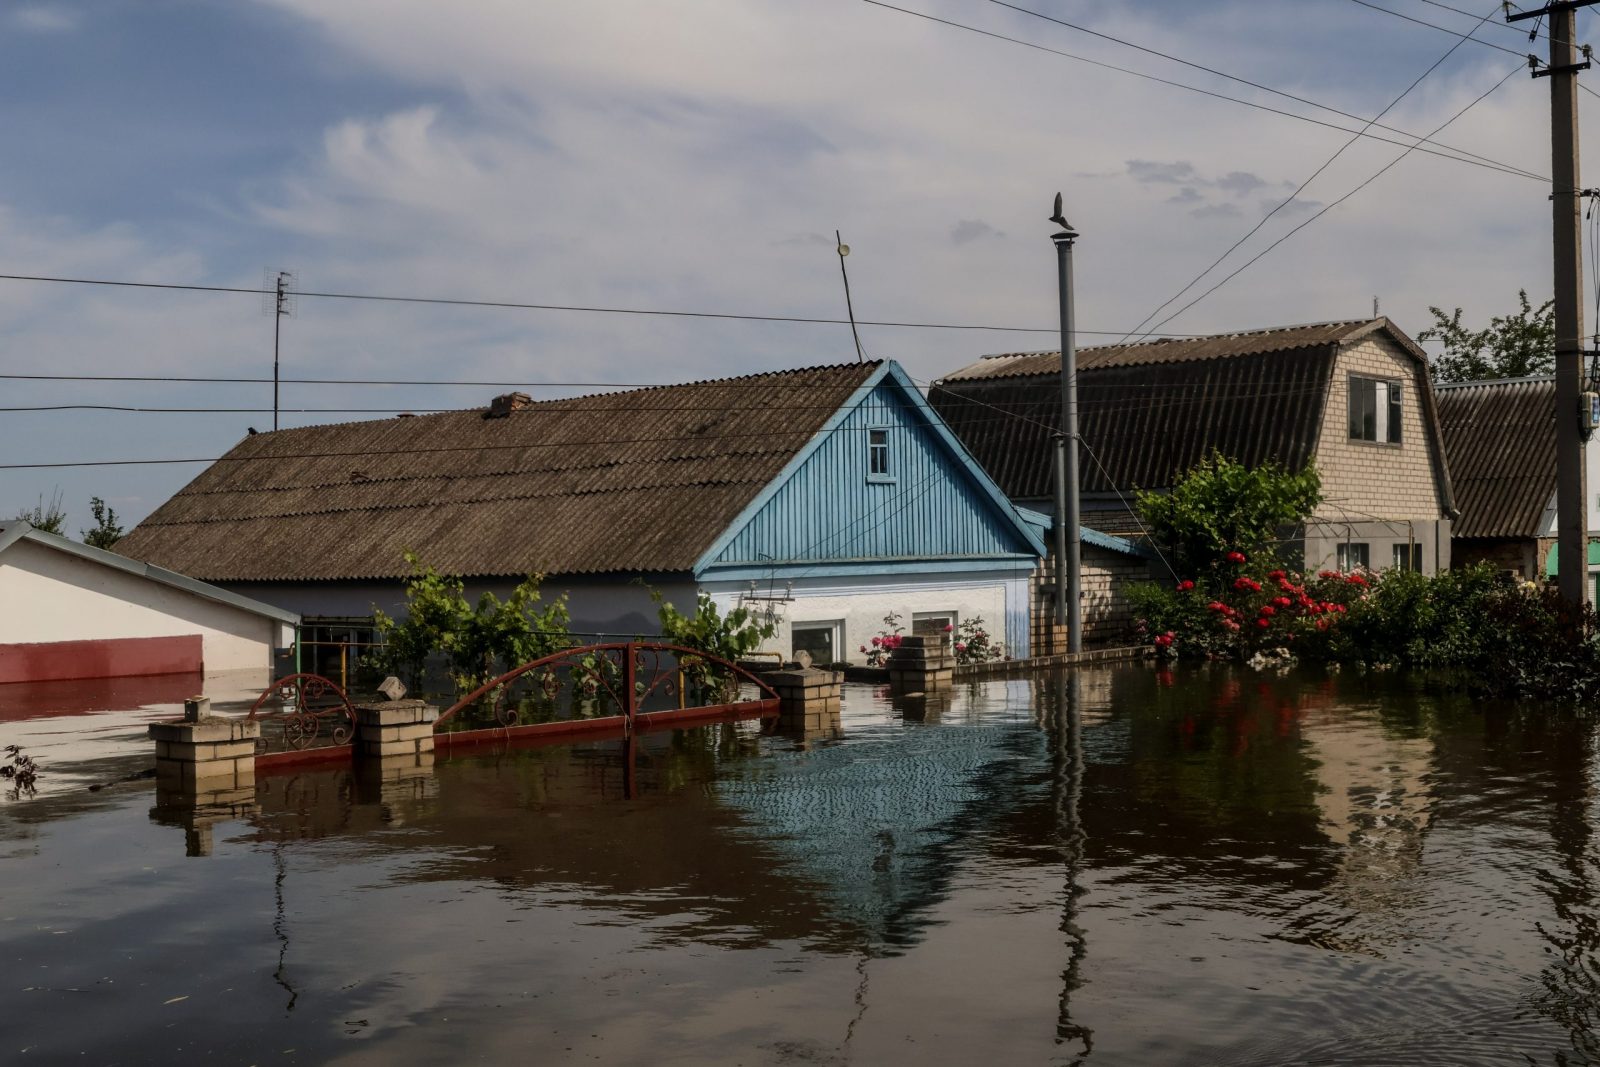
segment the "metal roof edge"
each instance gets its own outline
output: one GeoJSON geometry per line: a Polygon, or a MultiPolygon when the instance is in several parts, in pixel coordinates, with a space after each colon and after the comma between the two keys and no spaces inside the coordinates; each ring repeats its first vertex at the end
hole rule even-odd
{"type": "Polygon", "coordinates": [[[1468,381],[1435,383],[1434,387],[1436,391],[1454,390],[1471,388],[1548,383],[1552,383],[1556,380],[1553,374],[1546,375],[1532,375],[1513,378],[1481,379],[1468,381]]]}
{"type": "Polygon", "coordinates": [[[1151,549],[1137,544],[1128,539],[1104,533],[1088,527],[1080,526],[1080,540],[1085,543],[1118,553],[1146,559],[1154,558],[1155,554],[1151,549]]]}
{"type": "Polygon", "coordinates": [[[299,625],[301,618],[299,614],[258,601],[191,577],[40,530],[23,521],[0,534],[0,552],[23,540],[71,555],[241,610],[291,625],[299,625]]]}

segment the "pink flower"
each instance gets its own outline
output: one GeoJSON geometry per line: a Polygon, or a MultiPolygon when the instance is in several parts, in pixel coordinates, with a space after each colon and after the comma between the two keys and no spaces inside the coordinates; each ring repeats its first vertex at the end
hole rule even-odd
{"type": "Polygon", "coordinates": [[[1284,607],[1289,607],[1292,602],[1287,596],[1281,596],[1277,598],[1276,597],[1274,602],[1277,606],[1284,607]]]}
{"type": "Polygon", "coordinates": [[[1246,557],[1242,552],[1236,551],[1231,551],[1226,554],[1225,558],[1230,562],[1240,564],[1246,562],[1246,557]]]}
{"type": "Polygon", "coordinates": [[[957,651],[965,651],[967,647],[966,643],[957,641],[954,646],[957,651]]]}
{"type": "Polygon", "coordinates": [[[951,624],[946,624],[943,628],[944,632],[948,633],[954,631],[954,626],[951,624]]]}
{"type": "Polygon", "coordinates": [[[1265,605],[1260,609],[1260,613],[1263,618],[1273,616],[1276,612],[1275,606],[1270,605],[1265,605]]]}
{"type": "Polygon", "coordinates": [[[1263,617],[1257,619],[1257,625],[1262,628],[1267,628],[1270,624],[1270,619],[1263,617]]]}
{"type": "Polygon", "coordinates": [[[1275,580],[1282,581],[1286,580],[1286,572],[1280,569],[1278,570],[1274,570],[1268,573],[1267,578],[1275,580]]]}
{"type": "Polygon", "coordinates": [[[865,653],[868,651],[868,647],[864,644],[860,646],[860,652],[865,653]]]}
{"type": "Polygon", "coordinates": [[[871,638],[871,642],[872,646],[877,647],[881,646],[883,642],[882,638],[876,636],[871,638]]]}
{"type": "Polygon", "coordinates": [[[1178,583],[1177,588],[1179,592],[1185,592],[1195,588],[1195,581],[1188,579],[1184,579],[1178,583]]]}

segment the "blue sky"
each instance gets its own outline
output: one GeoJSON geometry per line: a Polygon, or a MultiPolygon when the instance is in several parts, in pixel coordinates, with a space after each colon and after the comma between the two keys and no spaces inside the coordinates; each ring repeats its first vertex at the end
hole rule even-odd
{"type": "MultiPolygon", "coordinates": [[[[858,315],[871,318],[1051,326],[1055,316],[1048,202],[1059,188],[1079,229],[1079,322],[1087,329],[1127,330],[1189,280],[1340,146],[1346,135],[926,22],[856,0],[684,0],[680,3],[434,0],[3,0],[0,16],[0,272],[256,287],[267,269],[293,268],[306,289],[830,317],[843,311],[831,231],[844,231],[858,315]]],[[[1541,298],[1549,289],[1547,190],[1531,180],[1416,154],[1169,325],[1190,333],[1364,316],[1373,300],[1413,334],[1428,325],[1427,305],[1464,306],[1473,323],[1510,308],[1519,285],[1541,298]]],[[[853,359],[848,328],[303,300],[283,330],[284,374],[297,377],[476,378],[538,383],[673,381],[853,359]]],[[[1345,0],[1280,3],[1018,0],[1038,10],[1365,116],[1376,113],[1456,40],[1345,0]]],[[[255,297],[0,282],[0,372],[270,375],[272,321],[255,297]]],[[[0,463],[217,456],[271,415],[0,412],[0,463]]],[[[87,498],[105,496],[129,522],[142,518],[201,468],[172,465],[0,471],[0,515],[60,492],[75,530],[88,523],[87,498]]],[[[979,0],[904,0],[902,6],[1300,113],[1315,110],[979,0]]],[[[1548,169],[1548,84],[1517,74],[1439,139],[1543,174],[1548,169]]],[[[261,408],[271,387],[0,382],[0,406],[81,403],[261,408]]],[[[1050,335],[864,329],[865,347],[926,381],[987,352],[1054,346],[1050,335]]],[[[1518,66],[1514,55],[1466,43],[1384,120],[1424,133],[1518,66]]],[[[285,407],[422,408],[481,405],[493,388],[289,387],[285,407]]],[[[1241,251],[1257,250],[1388,162],[1400,150],[1370,141],[1350,150],[1241,251]]],[[[1374,0],[1404,14],[1466,30],[1473,21],[1421,0],[1374,0]]],[[[1479,34],[1516,52],[1545,46],[1492,24],[1479,34]]],[[[365,416],[291,413],[285,426],[365,416]]]]}

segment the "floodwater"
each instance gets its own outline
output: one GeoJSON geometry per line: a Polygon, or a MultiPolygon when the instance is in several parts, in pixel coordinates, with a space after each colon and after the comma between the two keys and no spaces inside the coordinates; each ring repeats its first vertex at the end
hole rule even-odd
{"type": "Polygon", "coordinates": [[[39,797],[0,802],[0,1057],[12,1063],[1058,1064],[1567,1064],[1600,1062],[1600,863],[1595,726],[1570,714],[1482,705],[1399,681],[1128,668],[960,687],[946,700],[900,704],[870,687],[848,687],[838,737],[764,736],[755,722],[578,746],[479,753],[399,774],[317,768],[267,777],[233,807],[196,812],[137,779],[89,791],[142,765],[135,722],[162,709],[76,719],[106,747],[51,754],[62,718],[0,721],[0,746],[23,735],[47,773],[39,797]]]}

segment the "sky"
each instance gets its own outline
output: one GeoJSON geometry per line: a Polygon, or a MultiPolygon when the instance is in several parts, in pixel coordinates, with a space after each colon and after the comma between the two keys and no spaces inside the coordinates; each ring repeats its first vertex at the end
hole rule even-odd
{"type": "MultiPolygon", "coordinates": [[[[1056,348],[1056,280],[1050,204],[1059,189],[1074,227],[1078,343],[1116,340],[1193,279],[1324,164],[1351,136],[1291,115],[1351,126],[1352,120],[1222,76],[1231,75],[1365,119],[1376,115],[1458,44],[1382,121],[1424,135],[1506,79],[1436,139],[1537,176],[1549,174],[1549,82],[1529,78],[1518,55],[1548,47],[1492,19],[1461,43],[1478,20],[1425,0],[1374,0],[1380,7],[1457,31],[1425,27],[1351,0],[1014,0],[1078,30],[987,0],[895,0],[897,6],[1080,58],[1027,47],[858,0],[229,0],[0,0],[0,273],[255,289],[280,269],[303,291],[839,319],[846,310],[833,231],[844,235],[855,313],[864,320],[1023,327],[1036,333],[863,326],[866,356],[895,359],[923,383],[987,353],[1056,348]],[[1087,63],[1090,59],[1291,113],[1277,114],[1087,63]]],[[[1469,325],[1513,309],[1519,287],[1539,302],[1551,291],[1549,187],[1532,177],[1415,151],[1162,328],[1197,334],[1370,316],[1374,302],[1411,335],[1430,325],[1429,306],[1463,307],[1469,325]]],[[[537,397],[855,360],[849,326],[301,298],[279,324],[283,377],[515,382],[537,397]]],[[[90,525],[89,498],[104,497],[130,527],[204,469],[199,462],[3,469],[12,465],[216,457],[273,419],[271,384],[0,380],[0,408],[84,404],[212,409],[199,413],[0,410],[0,516],[60,497],[72,534],[90,525]]],[[[0,374],[272,377],[274,319],[262,295],[0,280],[0,374]]],[[[283,427],[484,404],[503,387],[283,385],[283,427]]],[[[1398,158],[1405,148],[1364,138],[1344,152],[1172,311],[1398,158]]],[[[1599,98],[1582,93],[1584,145],[1600,151],[1599,98]]]]}

